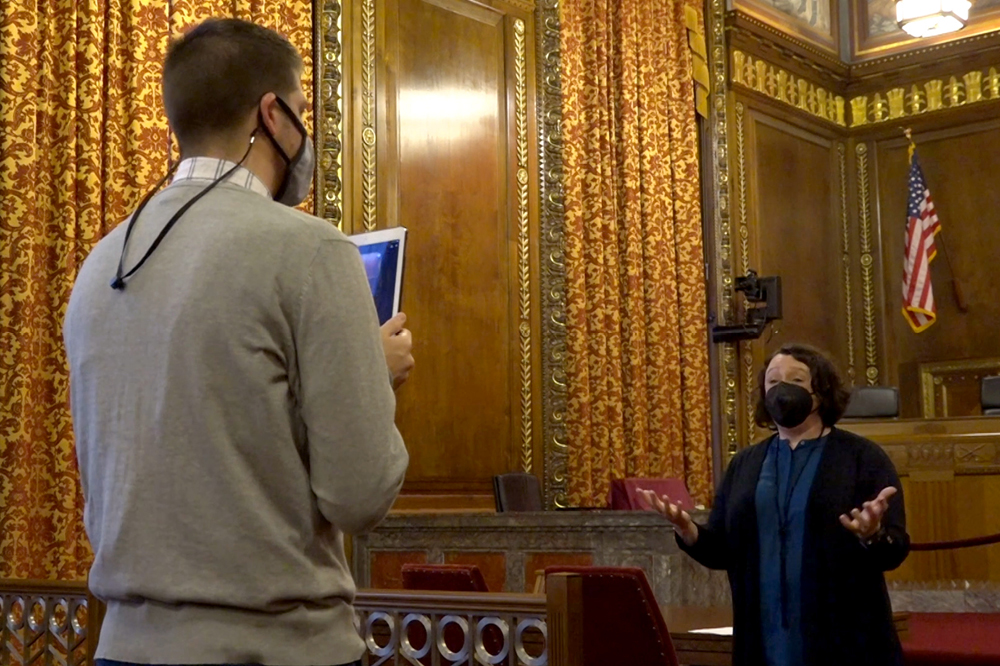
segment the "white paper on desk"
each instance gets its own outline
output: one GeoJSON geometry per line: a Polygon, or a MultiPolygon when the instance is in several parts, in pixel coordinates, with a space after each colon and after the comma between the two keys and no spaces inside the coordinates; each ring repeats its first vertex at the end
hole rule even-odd
{"type": "Polygon", "coordinates": [[[707,628],[690,630],[689,633],[718,635],[723,636],[733,636],[733,627],[729,627],[707,628]]]}

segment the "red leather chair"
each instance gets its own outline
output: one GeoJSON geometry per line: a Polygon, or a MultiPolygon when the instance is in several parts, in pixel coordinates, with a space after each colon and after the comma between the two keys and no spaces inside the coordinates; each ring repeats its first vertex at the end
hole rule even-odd
{"type": "Polygon", "coordinates": [[[546,569],[546,575],[554,573],[573,573],[582,576],[583,608],[584,666],[606,666],[613,664],[632,666],[677,666],[678,662],[671,638],[656,600],[643,571],[638,568],[567,566],[553,566],[546,569]]]}
{"type": "Polygon", "coordinates": [[[485,592],[489,591],[479,567],[473,565],[446,564],[404,564],[402,568],[403,589],[419,591],[485,592]]]}
{"type": "Polygon", "coordinates": [[[609,508],[616,510],[646,510],[650,509],[639,496],[639,490],[651,490],[662,496],[666,495],[683,509],[690,511],[694,510],[694,504],[683,480],[675,478],[629,478],[612,480],[609,501],[609,508]]]}

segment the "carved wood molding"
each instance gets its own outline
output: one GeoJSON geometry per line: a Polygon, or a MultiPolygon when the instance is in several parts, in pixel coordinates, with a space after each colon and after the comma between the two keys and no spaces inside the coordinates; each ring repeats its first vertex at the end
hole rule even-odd
{"type": "Polygon", "coordinates": [[[977,57],[989,56],[990,52],[1000,49],[1000,32],[990,32],[953,40],[942,44],[937,44],[893,54],[852,63],[849,68],[850,78],[855,81],[874,80],[884,77],[918,73],[923,69],[925,77],[927,67],[954,69],[960,68],[962,63],[977,57]]]}
{"type": "Polygon", "coordinates": [[[365,232],[375,230],[377,225],[377,141],[375,103],[376,89],[376,71],[375,52],[376,33],[375,0],[362,0],[361,11],[361,49],[362,61],[361,65],[362,165],[362,221],[365,232]]]}
{"type": "Polygon", "coordinates": [[[515,120],[517,171],[516,175],[517,187],[516,215],[517,219],[517,254],[519,297],[519,339],[521,394],[521,470],[528,473],[532,473],[534,451],[533,423],[531,327],[531,293],[528,185],[527,85],[526,80],[526,26],[522,19],[514,19],[515,103],[515,120]]]}
{"type": "MultiPolygon", "coordinates": [[[[728,324],[736,321],[735,300],[733,292],[734,271],[730,213],[730,193],[727,100],[729,85],[726,39],[726,0],[710,0],[708,7],[708,40],[709,63],[712,83],[710,111],[710,122],[712,194],[714,205],[712,225],[713,233],[714,272],[713,279],[719,324],[728,324]]],[[[738,452],[740,440],[737,399],[739,375],[738,346],[732,343],[721,345],[717,382],[721,395],[720,406],[722,450],[725,465],[738,452]]]]}
{"type": "MultiPolygon", "coordinates": [[[[737,101],[735,111],[736,157],[737,176],[736,180],[737,218],[737,225],[739,240],[739,275],[746,275],[750,265],[746,154],[745,136],[746,130],[745,105],[737,101]]],[[[740,354],[742,362],[744,402],[743,411],[746,442],[752,441],[756,432],[754,414],[755,408],[754,399],[753,346],[751,341],[740,342],[740,354]]],[[[748,309],[748,302],[744,310],[748,309]]]]}
{"type": "Polygon", "coordinates": [[[841,61],[837,56],[786,33],[756,18],[738,11],[730,11],[726,18],[726,22],[732,45],[745,51],[766,58],[779,58],[783,66],[800,70],[800,74],[808,77],[815,76],[825,81],[846,83],[848,79],[849,66],[841,61]]]}
{"type": "Polygon", "coordinates": [[[405,609],[420,612],[444,611],[461,614],[486,613],[492,615],[512,614],[517,615],[537,615],[544,616],[546,612],[546,596],[542,594],[509,593],[501,592],[480,593],[476,592],[453,592],[359,589],[353,605],[360,610],[367,611],[383,609],[405,609]]]}
{"type": "Polygon", "coordinates": [[[849,385],[854,385],[856,379],[854,337],[854,312],[852,283],[850,221],[848,211],[848,193],[846,155],[846,147],[844,143],[837,142],[840,195],[840,207],[842,230],[842,245],[843,283],[846,311],[845,323],[847,331],[847,352],[848,356],[847,377],[849,385]]]}
{"type": "Polygon", "coordinates": [[[877,442],[889,455],[900,475],[919,476],[926,479],[936,474],[965,475],[1000,474],[1000,418],[981,418],[977,419],[948,419],[881,421],[868,422],[861,420],[843,422],[838,426],[877,442]]]}
{"type": "Polygon", "coordinates": [[[561,135],[562,105],[560,59],[559,0],[540,0],[536,10],[537,91],[536,100],[539,154],[540,232],[540,276],[542,399],[542,426],[544,469],[544,492],[546,508],[567,507],[567,447],[564,417],[566,408],[565,343],[565,310],[566,306],[563,216],[562,155],[562,139],[561,135]]]}
{"type": "Polygon", "coordinates": [[[820,49],[787,35],[757,19],[735,11],[726,17],[730,33],[730,44],[732,84],[753,90],[800,112],[850,128],[863,128],[885,122],[920,117],[984,102],[1000,101],[1000,32],[985,34],[870,61],[848,64],[820,49]],[[834,104],[843,107],[845,99],[850,99],[850,107],[834,109],[834,104]]]}
{"type": "Polygon", "coordinates": [[[841,127],[846,127],[845,103],[844,98],[804,78],[797,77],[787,71],[765,61],[737,50],[732,52],[732,66],[731,75],[733,84],[759,93],[814,117],[841,127]]]}
{"type": "Polygon", "coordinates": [[[315,53],[314,77],[316,130],[318,159],[316,166],[315,199],[315,214],[320,217],[343,229],[343,178],[342,165],[344,132],[343,117],[343,8],[340,0],[322,0],[314,3],[314,20],[315,30],[314,49],[315,53]]]}
{"type": "Polygon", "coordinates": [[[865,377],[868,386],[878,385],[879,379],[875,296],[875,266],[871,208],[869,194],[870,180],[868,164],[868,146],[864,143],[858,143],[855,149],[856,155],[859,215],[863,312],[865,356],[865,377]]]}
{"type": "Polygon", "coordinates": [[[986,69],[969,71],[964,74],[929,80],[875,92],[869,95],[860,95],[851,99],[851,127],[856,128],[891,121],[913,118],[940,111],[951,110],[984,102],[1000,100],[1000,64],[986,69]]]}
{"type": "Polygon", "coordinates": [[[506,3],[520,10],[527,12],[534,12],[536,9],[536,4],[531,0],[505,0],[506,3]]]}
{"type": "Polygon", "coordinates": [[[980,358],[976,359],[920,363],[919,370],[922,404],[922,417],[927,418],[933,418],[941,416],[949,416],[948,403],[948,389],[949,379],[954,379],[954,375],[961,375],[963,379],[970,376],[977,384],[982,376],[1000,374],[1000,358],[980,358]],[[939,413],[937,406],[939,396],[942,403],[944,413],[939,413]]]}

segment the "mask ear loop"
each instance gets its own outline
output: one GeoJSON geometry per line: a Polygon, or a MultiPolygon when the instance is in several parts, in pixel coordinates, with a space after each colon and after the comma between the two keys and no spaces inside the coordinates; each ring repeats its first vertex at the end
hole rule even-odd
{"type": "Polygon", "coordinates": [[[181,207],[167,223],[138,263],[126,273],[123,274],[123,266],[128,242],[139,216],[152,197],[166,181],[176,168],[177,164],[171,167],[166,176],[146,195],[133,215],[126,230],[122,251],[115,277],[110,284],[111,288],[117,291],[123,291],[125,287],[125,280],[133,275],[145,263],[177,221],[199,200],[234,173],[248,157],[255,141],[256,129],[250,136],[248,148],[239,162],[181,207]]]}

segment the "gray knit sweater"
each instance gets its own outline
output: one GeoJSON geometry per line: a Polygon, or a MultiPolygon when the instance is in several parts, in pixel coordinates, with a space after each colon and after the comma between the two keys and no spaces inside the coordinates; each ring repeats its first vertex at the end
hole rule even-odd
{"type": "MultiPolygon", "coordinates": [[[[351,605],[355,588],[343,547],[343,534],[367,531],[385,516],[400,489],[409,458],[394,423],[395,403],[380,342],[375,309],[356,247],[330,224],[281,205],[243,186],[251,181],[243,169],[194,205],[121,292],[110,289],[124,241],[125,223],[100,241],[82,266],[67,311],[64,332],[70,366],[71,402],[85,502],[85,524],[96,555],[89,582],[95,594],[109,603],[97,656],[129,663],[331,665],[353,661],[363,653],[351,605]]],[[[190,178],[173,184],[149,202],[129,242],[126,270],[139,260],[172,213],[209,182],[190,178]]]]}

